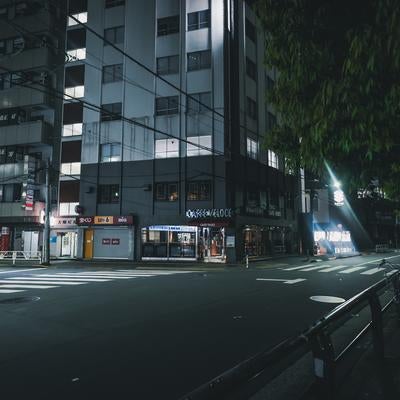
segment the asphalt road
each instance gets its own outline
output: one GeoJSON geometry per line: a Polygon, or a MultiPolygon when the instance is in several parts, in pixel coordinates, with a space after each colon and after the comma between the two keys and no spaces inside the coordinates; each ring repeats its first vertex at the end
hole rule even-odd
{"type": "MultiPolygon", "coordinates": [[[[298,258],[252,264],[251,269],[233,268],[215,271],[182,271],[178,265],[172,265],[170,270],[129,270],[125,267],[99,268],[95,266],[78,268],[64,267],[41,269],[0,267],[0,392],[3,399],[97,399],[174,400],[243,360],[282,341],[286,337],[299,333],[338,304],[310,301],[311,296],[323,295],[348,299],[383,277],[383,270],[376,269],[380,256],[372,255],[331,261],[308,263],[298,258]],[[39,296],[37,301],[13,303],[12,298],[39,296]]],[[[391,261],[400,263],[400,254],[392,253],[384,256],[391,261]]]]}

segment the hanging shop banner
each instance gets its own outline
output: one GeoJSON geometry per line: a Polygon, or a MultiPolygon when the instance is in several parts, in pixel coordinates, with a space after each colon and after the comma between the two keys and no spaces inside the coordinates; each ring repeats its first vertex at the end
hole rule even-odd
{"type": "Polygon", "coordinates": [[[35,159],[29,155],[25,155],[24,172],[27,176],[27,181],[23,185],[26,193],[25,200],[25,211],[32,211],[34,207],[34,194],[35,172],[35,159]]]}
{"type": "Polygon", "coordinates": [[[194,209],[192,210],[190,209],[186,211],[186,217],[190,219],[219,218],[232,218],[233,216],[233,210],[230,208],[225,208],[217,209],[219,208],[215,208],[213,209],[194,209]]]}

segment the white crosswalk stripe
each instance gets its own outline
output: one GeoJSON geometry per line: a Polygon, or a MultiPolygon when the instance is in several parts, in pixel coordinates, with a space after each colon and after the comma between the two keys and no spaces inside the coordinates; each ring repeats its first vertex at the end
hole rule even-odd
{"type": "Polygon", "coordinates": [[[287,268],[282,269],[285,271],[289,271],[302,269],[304,268],[313,266],[315,264],[310,264],[306,265],[293,267],[287,268]]]}
{"type": "Polygon", "coordinates": [[[106,278],[87,277],[83,276],[74,274],[72,275],[49,274],[40,274],[40,277],[44,277],[49,280],[63,280],[67,279],[69,281],[76,281],[95,282],[108,282],[112,279],[106,278]]]}
{"type": "Polygon", "coordinates": [[[14,282],[16,283],[14,284],[0,285],[0,288],[12,288],[31,289],[45,289],[56,288],[57,286],[42,285],[38,285],[26,284],[27,285],[21,284],[16,284],[18,282],[14,282]]]}
{"type": "Polygon", "coordinates": [[[68,274],[60,274],[60,276],[68,278],[72,278],[77,277],[81,278],[94,279],[109,279],[107,280],[116,279],[123,279],[121,280],[128,279],[133,279],[137,277],[135,276],[122,276],[104,275],[106,274],[100,275],[88,275],[72,274],[74,275],[68,274]]]}
{"type": "Polygon", "coordinates": [[[0,289],[0,294],[6,294],[13,293],[22,292],[25,290],[16,290],[4,289],[0,289]]]}
{"type": "Polygon", "coordinates": [[[341,265],[337,266],[334,266],[317,272],[326,272],[324,273],[334,271],[341,269],[347,268],[350,266],[346,265],[341,265]]]}
{"type": "Polygon", "coordinates": [[[367,268],[365,267],[360,266],[356,266],[342,271],[339,271],[339,273],[344,274],[346,274],[354,272],[360,270],[367,268]]]}
{"type": "Polygon", "coordinates": [[[300,272],[307,271],[312,271],[320,269],[322,269],[330,267],[330,265],[320,265],[311,267],[307,268],[304,268],[299,270],[300,272]]]}
{"type": "Polygon", "coordinates": [[[377,268],[373,268],[363,272],[360,273],[363,275],[372,275],[380,272],[383,273],[385,269],[381,267],[375,267],[377,268]]]}
{"type": "Polygon", "coordinates": [[[51,284],[64,285],[81,285],[87,283],[85,282],[79,282],[59,281],[54,281],[38,279],[40,280],[38,282],[34,277],[33,279],[29,277],[24,277],[23,279],[19,278],[10,278],[7,280],[0,280],[0,284],[16,283],[21,284],[36,284],[36,283],[48,285],[47,284],[53,285],[51,284]]]}

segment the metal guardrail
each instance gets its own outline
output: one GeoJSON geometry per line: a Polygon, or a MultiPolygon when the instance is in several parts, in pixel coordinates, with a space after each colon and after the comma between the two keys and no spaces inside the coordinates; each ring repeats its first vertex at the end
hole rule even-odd
{"type": "MultiPolygon", "coordinates": [[[[398,317],[400,322],[400,271],[396,271],[390,277],[385,274],[385,278],[346,301],[317,321],[308,329],[299,335],[285,340],[273,348],[260,353],[248,359],[208,382],[181,398],[181,400],[234,400],[249,399],[258,392],[251,389],[255,381],[266,372],[269,378],[262,384],[266,386],[285,370],[279,367],[284,359],[291,359],[295,356],[297,360],[311,352],[314,365],[314,388],[319,394],[318,398],[333,399],[336,382],[335,374],[337,363],[342,360],[371,329],[373,348],[379,375],[383,372],[384,354],[383,316],[390,306],[395,305],[398,317]],[[364,303],[368,303],[371,313],[371,320],[359,331],[339,354],[335,355],[331,336],[337,328],[338,320],[349,315],[364,303]],[[390,287],[393,291],[393,296],[382,309],[379,298],[379,292],[390,287]]],[[[383,259],[381,266],[385,263],[383,259]]],[[[384,381],[385,377],[380,377],[384,381]]]]}
{"type": "Polygon", "coordinates": [[[11,259],[13,264],[14,266],[15,264],[17,259],[20,260],[36,260],[41,261],[41,252],[39,251],[0,251],[0,260],[4,260],[3,259],[7,260],[11,259]]]}
{"type": "Polygon", "coordinates": [[[377,244],[375,247],[375,252],[385,252],[389,251],[389,245],[387,244],[377,244]]]}

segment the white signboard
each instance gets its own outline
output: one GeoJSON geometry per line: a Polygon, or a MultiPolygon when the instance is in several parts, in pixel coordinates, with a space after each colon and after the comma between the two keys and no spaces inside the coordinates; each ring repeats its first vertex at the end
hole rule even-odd
{"type": "Polygon", "coordinates": [[[226,247],[235,247],[235,236],[226,236],[226,247]]]}

